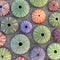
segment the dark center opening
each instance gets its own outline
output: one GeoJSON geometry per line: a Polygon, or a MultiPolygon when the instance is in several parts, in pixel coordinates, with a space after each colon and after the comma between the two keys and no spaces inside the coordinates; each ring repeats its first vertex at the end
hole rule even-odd
{"type": "Polygon", "coordinates": [[[25,26],[26,29],[28,26],[25,26]]]}
{"type": "Polygon", "coordinates": [[[55,4],[52,5],[55,6],[55,4]]]}
{"type": "Polygon", "coordinates": [[[2,56],[1,54],[1,58],[4,58],[3,54],[2,56]]]}
{"type": "Polygon", "coordinates": [[[39,15],[38,15],[39,17],[41,16],[39,15]]]}
{"type": "Polygon", "coordinates": [[[23,45],[21,41],[19,44],[19,46],[22,46],[23,45]]]}
{"type": "Polygon", "coordinates": [[[58,18],[55,19],[58,20],[58,18]]]}
{"type": "Polygon", "coordinates": [[[57,53],[57,50],[54,50],[54,53],[57,53]]]}
{"type": "Polygon", "coordinates": [[[10,25],[12,24],[8,24],[8,27],[12,26],[10,25]]]}
{"type": "Polygon", "coordinates": [[[19,8],[22,8],[22,6],[19,6],[19,8]]]}
{"type": "Polygon", "coordinates": [[[39,56],[39,54],[36,55],[39,56]]]}
{"type": "Polygon", "coordinates": [[[0,7],[1,8],[2,8],[1,4],[0,7]]]}
{"type": "Polygon", "coordinates": [[[42,33],[41,36],[44,36],[44,33],[42,33]]]}

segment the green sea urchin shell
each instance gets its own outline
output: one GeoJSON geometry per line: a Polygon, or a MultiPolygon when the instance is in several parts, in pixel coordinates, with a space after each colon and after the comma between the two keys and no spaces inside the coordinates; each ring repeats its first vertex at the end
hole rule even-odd
{"type": "Polygon", "coordinates": [[[34,40],[37,42],[42,44],[48,42],[50,40],[51,34],[50,30],[45,26],[41,25],[37,27],[36,28],[33,33],[34,40]]]}
{"type": "Polygon", "coordinates": [[[17,31],[18,27],[18,23],[17,20],[11,17],[8,17],[4,18],[4,19],[1,23],[1,30],[6,34],[11,34],[17,31]]]}
{"type": "Polygon", "coordinates": [[[11,54],[9,50],[5,48],[0,48],[0,60],[11,60],[11,54]]]}
{"type": "Polygon", "coordinates": [[[50,58],[55,60],[60,59],[60,45],[57,43],[52,43],[52,44],[48,46],[47,51],[47,53],[50,58]]]}
{"type": "Polygon", "coordinates": [[[30,1],[32,4],[33,5],[36,7],[42,7],[49,1],[47,0],[30,0],[30,1]]]}
{"type": "Polygon", "coordinates": [[[11,10],[14,16],[19,17],[25,17],[29,12],[30,8],[28,3],[24,0],[14,0],[16,1],[12,3],[11,10]]]}
{"type": "Polygon", "coordinates": [[[23,54],[27,52],[29,50],[30,46],[30,42],[28,38],[27,36],[26,38],[26,36],[22,34],[19,34],[15,36],[11,41],[11,47],[14,53],[19,54],[23,54]]]}
{"type": "Polygon", "coordinates": [[[59,27],[60,25],[60,13],[55,12],[53,13],[52,14],[49,19],[49,23],[54,27],[59,27]]]}

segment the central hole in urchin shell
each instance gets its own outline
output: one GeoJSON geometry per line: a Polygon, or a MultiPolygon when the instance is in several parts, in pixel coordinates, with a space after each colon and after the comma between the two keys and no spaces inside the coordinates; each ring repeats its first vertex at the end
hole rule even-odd
{"type": "Polygon", "coordinates": [[[27,24],[25,27],[26,28],[28,28],[27,24]]]}
{"type": "Polygon", "coordinates": [[[39,17],[41,16],[39,15],[38,15],[39,17]]]}
{"type": "Polygon", "coordinates": [[[39,56],[39,54],[36,55],[39,56]]]}
{"type": "Polygon", "coordinates": [[[8,26],[9,27],[12,25],[9,23],[8,26]]]}
{"type": "Polygon", "coordinates": [[[55,6],[55,4],[52,5],[55,6]]]}
{"type": "Polygon", "coordinates": [[[19,46],[22,46],[24,44],[21,42],[20,41],[19,46]]]}
{"type": "Polygon", "coordinates": [[[20,10],[22,7],[23,6],[19,6],[20,10]]]}
{"type": "Polygon", "coordinates": [[[41,36],[44,36],[44,33],[41,33],[41,36]]]}
{"type": "Polygon", "coordinates": [[[57,50],[54,50],[54,53],[57,53],[57,50]]]}
{"type": "Polygon", "coordinates": [[[1,54],[1,58],[4,58],[3,54],[2,56],[1,54]]]}
{"type": "Polygon", "coordinates": [[[1,8],[2,8],[1,4],[0,7],[1,8]]]}
{"type": "Polygon", "coordinates": [[[58,20],[58,18],[55,19],[58,20]]]}

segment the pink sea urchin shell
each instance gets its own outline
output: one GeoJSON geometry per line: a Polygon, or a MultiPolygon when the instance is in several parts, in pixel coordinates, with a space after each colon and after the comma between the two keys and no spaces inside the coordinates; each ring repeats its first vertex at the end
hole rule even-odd
{"type": "Polygon", "coordinates": [[[25,58],[21,56],[15,59],[16,60],[25,60],[25,58]]]}
{"type": "Polygon", "coordinates": [[[53,0],[49,2],[48,6],[49,10],[53,12],[53,11],[57,11],[59,7],[58,3],[54,0],[53,0]]]}
{"type": "Polygon", "coordinates": [[[6,42],[7,38],[5,34],[2,33],[4,32],[0,32],[0,47],[4,46],[5,42],[6,42]]]}
{"type": "Polygon", "coordinates": [[[10,5],[5,1],[4,0],[0,0],[0,16],[4,16],[7,15],[10,9],[10,5]]]}

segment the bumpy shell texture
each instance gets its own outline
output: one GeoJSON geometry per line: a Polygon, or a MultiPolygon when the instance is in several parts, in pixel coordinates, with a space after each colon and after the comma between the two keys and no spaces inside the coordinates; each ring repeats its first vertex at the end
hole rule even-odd
{"type": "Polygon", "coordinates": [[[50,58],[55,60],[56,58],[56,60],[59,59],[60,59],[60,45],[57,43],[52,43],[52,44],[48,46],[47,51],[47,53],[49,57],[50,58]]]}
{"type": "Polygon", "coordinates": [[[49,23],[54,27],[59,27],[60,25],[60,13],[56,12],[55,12],[53,13],[52,13],[49,19],[49,23]]]}
{"type": "Polygon", "coordinates": [[[42,44],[45,43],[46,43],[50,40],[51,34],[50,30],[45,26],[41,25],[37,27],[36,27],[34,31],[33,32],[33,36],[35,41],[42,44]]]}
{"type": "Polygon", "coordinates": [[[46,16],[45,12],[41,9],[36,9],[38,10],[34,10],[32,14],[32,21],[36,23],[40,24],[44,22],[46,18],[46,16]]]}
{"type": "Polygon", "coordinates": [[[60,44],[60,28],[56,28],[56,30],[55,28],[52,34],[53,37],[55,41],[59,42],[60,44]]]}
{"type": "Polygon", "coordinates": [[[49,10],[53,12],[58,10],[59,6],[56,0],[51,0],[48,5],[49,10]]]}
{"type": "Polygon", "coordinates": [[[40,47],[34,47],[31,49],[30,56],[31,60],[44,60],[45,56],[45,51],[40,47]]]}
{"type": "Polygon", "coordinates": [[[23,33],[29,33],[32,29],[32,24],[28,21],[24,21],[20,24],[20,28],[23,33]]]}
{"type": "Polygon", "coordinates": [[[6,2],[8,1],[0,0],[0,16],[4,16],[8,14],[10,10],[10,5],[6,2]]]}
{"type": "Polygon", "coordinates": [[[6,35],[2,32],[0,32],[0,47],[4,46],[5,43],[7,39],[6,35]]]}
{"type": "Polygon", "coordinates": [[[35,6],[36,7],[41,7],[45,6],[45,4],[49,1],[47,0],[30,0],[31,4],[35,6]]]}
{"type": "Polygon", "coordinates": [[[11,10],[14,16],[19,17],[25,17],[29,12],[30,8],[28,3],[24,0],[14,0],[16,1],[12,3],[11,10]]]}
{"type": "Polygon", "coordinates": [[[0,48],[0,60],[11,60],[11,54],[9,50],[5,48],[0,48]]]}
{"type": "Polygon", "coordinates": [[[1,23],[1,30],[6,34],[11,34],[16,32],[18,28],[18,24],[17,20],[11,17],[8,17],[4,18],[4,19],[1,23]]]}
{"type": "Polygon", "coordinates": [[[22,56],[18,57],[14,60],[27,60],[22,56]]]}
{"type": "Polygon", "coordinates": [[[26,36],[22,34],[19,34],[15,36],[11,41],[11,47],[14,53],[19,54],[23,54],[27,52],[29,50],[30,46],[30,42],[28,38],[27,36],[26,38],[26,36]]]}

